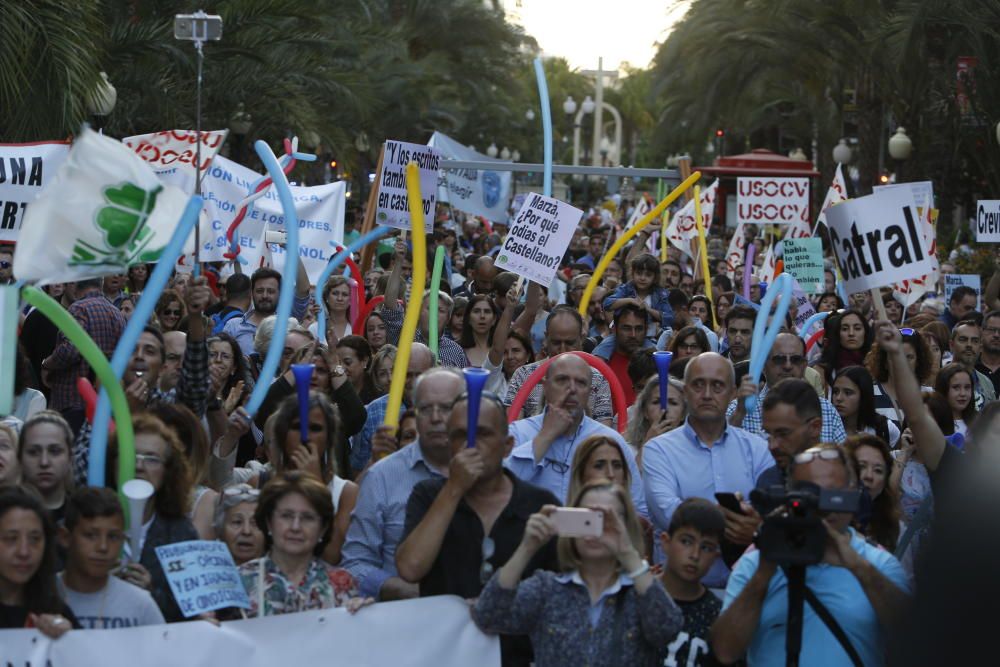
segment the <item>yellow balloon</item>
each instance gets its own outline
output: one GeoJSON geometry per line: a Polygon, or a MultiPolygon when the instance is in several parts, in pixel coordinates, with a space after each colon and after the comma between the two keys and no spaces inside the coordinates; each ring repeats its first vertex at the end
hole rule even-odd
{"type": "Polygon", "coordinates": [[[624,245],[666,210],[675,200],[700,179],[701,173],[696,170],[654,208],[632,227],[616,240],[601,259],[588,283],[582,296],[578,310],[583,317],[587,318],[587,311],[592,294],[607,267],[624,245]]]}
{"type": "MultiPolygon", "coordinates": [[[[422,199],[420,188],[419,169],[415,162],[410,162],[406,168],[406,179],[410,214],[413,263],[410,298],[406,306],[403,323],[397,348],[385,416],[383,423],[394,428],[398,427],[404,387],[412,345],[421,312],[426,276],[426,238],[422,199]]],[[[435,312],[429,316],[436,316],[435,312]]]]}
{"type": "Polygon", "coordinates": [[[709,263],[707,249],[706,234],[702,218],[702,212],[700,202],[700,187],[695,185],[694,192],[694,201],[696,225],[699,238],[701,260],[703,279],[705,283],[705,292],[710,304],[710,310],[712,318],[713,330],[718,329],[714,306],[714,301],[709,276],[709,263]]]}

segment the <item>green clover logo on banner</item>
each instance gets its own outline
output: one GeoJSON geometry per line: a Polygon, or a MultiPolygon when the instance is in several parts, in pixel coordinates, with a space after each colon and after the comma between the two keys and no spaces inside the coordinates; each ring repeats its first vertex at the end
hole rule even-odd
{"type": "Polygon", "coordinates": [[[103,233],[103,247],[99,247],[77,238],[69,265],[74,266],[98,266],[111,265],[123,268],[135,262],[151,262],[159,258],[162,249],[145,251],[155,235],[147,225],[148,219],[155,208],[157,197],[163,188],[159,185],[147,191],[129,182],[120,185],[105,188],[103,194],[107,204],[99,209],[95,217],[94,224],[103,233]]]}

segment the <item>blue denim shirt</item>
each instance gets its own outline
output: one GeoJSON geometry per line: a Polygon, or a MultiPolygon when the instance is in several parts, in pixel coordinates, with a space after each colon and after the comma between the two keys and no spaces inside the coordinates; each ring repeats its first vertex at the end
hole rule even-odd
{"type": "MultiPolygon", "coordinates": [[[[659,325],[660,329],[673,326],[674,314],[668,298],[668,290],[661,288],[654,288],[651,294],[651,307],[660,312],[661,318],[659,325]]],[[[610,311],[610,307],[616,300],[626,298],[638,298],[637,292],[633,282],[629,281],[621,285],[605,298],[602,304],[604,309],[610,311]]]]}

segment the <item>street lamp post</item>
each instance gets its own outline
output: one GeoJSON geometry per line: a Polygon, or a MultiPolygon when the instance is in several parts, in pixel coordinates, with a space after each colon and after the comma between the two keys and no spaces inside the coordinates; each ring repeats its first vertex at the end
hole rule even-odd
{"type": "Polygon", "coordinates": [[[117,92],[115,87],[111,83],[106,72],[100,71],[101,81],[88,99],[88,110],[97,120],[98,126],[97,130],[102,131],[105,118],[112,112],[116,104],[117,98],[117,92]]]}
{"type": "Polygon", "coordinates": [[[904,127],[899,126],[894,134],[888,141],[888,150],[891,157],[897,162],[896,171],[896,182],[902,181],[902,162],[909,159],[912,153],[912,141],[907,135],[904,127]]]}

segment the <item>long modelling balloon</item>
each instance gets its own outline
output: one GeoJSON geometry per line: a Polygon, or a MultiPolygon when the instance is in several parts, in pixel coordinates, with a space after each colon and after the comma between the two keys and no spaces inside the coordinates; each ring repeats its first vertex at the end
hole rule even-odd
{"type": "Polygon", "coordinates": [[[353,325],[353,330],[357,331],[359,335],[366,337],[367,332],[365,327],[368,319],[373,310],[384,301],[384,295],[377,295],[367,302],[361,309],[353,325]]]}
{"type": "Polygon", "coordinates": [[[57,302],[39,288],[32,286],[25,286],[22,291],[24,301],[34,306],[54,324],[78,350],[83,358],[90,366],[103,386],[107,388],[111,399],[112,412],[118,425],[118,488],[134,477],[135,467],[134,435],[129,408],[124,392],[105,355],[73,316],[57,302]]]}
{"type": "MultiPolygon", "coordinates": [[[[359,267],[349,254],[344,263],[347,265],[350,275],[357,281],[359,285],[363,285],[364,283],[363,277],[359,267]]],[[[338,243],[330,242],[337,252],[344,250],[344,246],[338,243]]],[[[346,270],[344,275],[347,275],[346,270]]],[[[351,311],[356,313],[358,311],[351,311]]]]}
{"type": "Polygon", "coordinates": [[[315,300],[320,305],[317,321],[317,333],[321,340],[325,340],[326,328],[326,306],[322,298],[322,290],[330,276],[351,257],[352,253],[357,251],[389,233],[390,228],[378,226],[356,239],[345,247],[333,257],[323,270],[317,281],[315,291],[315,300]]]}
{"type": "Polygon", "coordinates": [[[752,272],[755,252],[756,252],[756,245],[751,241],[747,247],[743,271],[743,297],[750,302],[750,292],[752,272]]]}
{"type": "MultiPolygon", "coordinates": [[[[561,354],[568,354],[580,357],[600,372],[605,378],[609,384],[614,414],[618,417],[618,432],[624,432],[627,427],[627,416],[628,406],[622,386],[617,376],[604,360],[591,354],[580,351],[569,351],[561,354]]],[[[558,355],[545,361],[532,372],[521,386],[507,412],[508,421],[512,422],[517,420],[531,392],[543,378],[552,361],[562,355],[558,355]]]]}
{"type": "Polygon", "coordinates": [[[311,380],[316,365],[310,363],[306,364],[294,364],[290,366],[296,383],[296,389],[298,401],[300,424],[300,439],[303,444],[308,443],[309,425],[309,395],[311,380]]]}
{"type": "MultiPolygon", "coordinates": [[[[355,314],[360,312],[362,307],[362,299],[363,287],[352,277],[347,279],[350,289],[349,314],[355,314]]],[[[357,332],[352,328],[352,333],[357,334],[357,332]]],[[[348,322],[352,322],[349,315],[348,322]]]]}
{"type": "Polygon", "coordinates": [[[666,410],[669,386],[669,368],[673,354],[668,351],[657,351],[653,353],[653,358],[658,370],[660,404],[661,410],[666,410]]]}
{"type": "Polygon", "coordinates": [[[809,336],[809,331],[813,325],[825,319],[829,314],[829,312],[818,312],[809,317],[805,322],[800,331],[800,336],[803,340],[807,340],[809,336]]]}
{"type": "Polygon", "coordinates": [[[553,156],[551,111],[549,95],[543,65],[541,58],[535,58],[534,66],[539,94],[543,127],[543,193],[547,198],[552,196],[552,170],[553,156]]]}
{"type": "Polygon", "coordinates": [[[255,142],[255,149],[267,171],[271,176],[283,210],[287,237],[286,242],[287,261],[285,265],[287,275],[281,282],[278,302],[275,314],[275,325],[260,373],[260,381],[256,383],[245,407],[250,416],[255,416],[266,396],[270,384],[270,379],[274,377],[282,355],[293,305],[295,285],[294,274],[299,255],[299,225],[293,197],[286,177],[273,152],[266,142],[259,140],[255,142]]]}
{"type": "Polygon", "coordinates": [[[586,287],[577,311],[586,319],[587,311],[592,294],[610,262],[615,258],[623,246],[649,224],[658,217],[679,197],[699,180],[702,172],[695,171],[655,207],[631,228],[618,238],[608,251],[601,259],[594,271],[586,287]]]}
{"type": "Polygon", "coordinates": [[[490,374],[488,370],[478,367],[468,367],[462,370],[466,381],[468,398],[467,403],[467,448],[475,447],[480,406],[483,389],[490,374]]]}
{"type": "Polygon", "coordinates": [[[428,319],[428,331],[429,335],[428,346],[436,359],[438,356],[439,338],[438,304],[440,288],[440,282],[445,256],[445,246],[439,245],[436,250],[432,272],[428,310],[429,314],[428,319]]]}
{"type": "Polygon", "coordinates": [[[716,319],[713,293],[711,287],[705,225],[702,218],[702,211],[700,201],[700,186],[694,185],[694,202],[696,225],[698,235],[702,269],[702,275],[705,285],[704,293],[709,301],[713,330],[718,328],[718,323],[716,319]]]}
{"type": "MultiPolygon", "coordinates": [[[[149,278],[135,309],[115,347],[110,363],[118,385],[133,354],[139,339],[147,323],[152,316],[159,298],[169,280],[178,257],[183,253],[183,247],[191,231],[198,220],[203,198],[195,194],[188,202],[180,220],[149,278]]],[[[111,404],[107,391],[107,385],[102,381],[94,414],[88,461],[88,484],[92,486],[105,486],[105,477],[108,429],[111,415],[111,404]]],[[[134,477],[134,454],[129,466],[133,471],[126,479],[134,477]]],[[[119,463],[121,466],[123,453],[119,447],[119,463]]],[[[124,480],[119,480],[120,487],[124,480]]]]}
{"type": "MultiPolygon", "coordinates": [[[[793,294],[793,280],[789,274],[780,274],[761,301],[761,307],[756,319],[752,336],[750,368],[749,373],[755,384],[759,382],[763,367],[775,340],[783,325],[793,294]],[[768,326],[768,317],[773,304],[780,296],[780,299],[768,326]]],[[[746,412],[751,412],[756,406],[758,397],[754,394],[746,397],[746,412]]]]}
{"type": "Polygon", "coordinates": [[[825,333],[825,329],[821,328],[811,335],[805,343],[805,351],[808,353],[817,342],[822,339],[825,333]]]}
{"type": "MultiPolygon", "coordinates": [[[[385,416],[383,423],[395,429],[399,423],[403,392],[412,344],[416,331],[421,311],[423,299],[423,287],[426,283],[427,274],[426,259],[426,238],[422,199],[420,188],[419,169],[416,163],[411,161],[406,168],[407,192],[412,234],[411,233],[413,259],[411,296],[405,310],[403,324],[398,343],[397,355],[394,363],[385,416]]],[[[429,313],[429,317],[437,315],[429,313]]]]}

